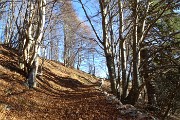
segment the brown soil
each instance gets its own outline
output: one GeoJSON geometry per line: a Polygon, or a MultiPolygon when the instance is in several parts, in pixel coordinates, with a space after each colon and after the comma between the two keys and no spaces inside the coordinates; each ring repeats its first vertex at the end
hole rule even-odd
{"type": "Polygon", "coordinates": [[[97,80],[96,78],[86,73],[77,70],[64,67],[62,64],[52,61],[46,60],[43,68],[43,76],[38,76],[38,87],[34,89],[30,89],[25,86],[25,79],[23,71],[18,68],[17,55],[17,51],[8,49],[6,47],[0,46],[0,120],[117,120],[118,117],[120,117],[118,112],[114,104],[108,103],[104,94],[99,91],[95,88],[97,80]]]}

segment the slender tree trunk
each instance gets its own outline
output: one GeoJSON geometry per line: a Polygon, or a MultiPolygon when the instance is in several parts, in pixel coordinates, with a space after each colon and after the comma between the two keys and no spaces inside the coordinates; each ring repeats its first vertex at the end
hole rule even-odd
{"type": "Polygon", "coordinates": [[[127,102],[133,105],[135,104],[138,98],[139,93],[138,90],[138,69],[137,71],[138,67],[138,50],[137,52],[138,44],[138,34],[137,30],[138,26],[138,22],[137,7],[138,0],[134,0],[132,11],[133,21],[133,25],[132,38],[133,42],[132,40],[133,43],[132,48],[133,52],[132,50],[133,56],[133,73],[132,78],[133,76],[132,83],[132,87],[129,94],[128,93],[127,102]]]}
{"type": "Polygon", "coordinates": [[[66,31],[67,33],[66,29],[67,29],[65,24],[65,22],[63,26],[64,34],[64,52],[63,56],[64,60],[64,66],[67,66],[67,40],[66,31]]]}
{"type": "Polygon", "coordinates": [[[104,52],[105,54],[106,60],[109,76],[110,81],[111,85],[111,89],[113,94],[115,95],[117,94],[116,91],[115,79],[116,79],[114,60],[113,52],[111,48],[112,47],[110,42],[109,41],[108,30],[109,32],[108,27],[109,22],[108,19],[108,3],[111,1],[107,0],[103,1],[104,0],[99,0],[101,11],[102,21],[103,35],[103,39],[104,45],[103,43],[104,48],[104,52]]]}
{"type": "Polygon", "coordinates": [[[112,93],[115,95],[118,94],[116,92],[115,79],[116,77],[115,76],[114,65],[112,61],[114,61],[114,58],[111,56],[113,55],[111,55],[107,53],[106,53],[105,57],[106,55],[106,61],[108,69],[109,77],[110,80],[112,93]]]}

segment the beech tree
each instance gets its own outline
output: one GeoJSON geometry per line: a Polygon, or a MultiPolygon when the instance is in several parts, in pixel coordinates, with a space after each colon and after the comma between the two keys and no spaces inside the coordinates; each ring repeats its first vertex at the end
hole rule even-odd
{"type": "Polygon", "coordinates": [[[88,59],[86,55],[84,54],[88,53],[87,51],[90,51],[87,49],[93,49],[93,46],[95,46],[95,42],[93,41],[93,37],[91,32],[87,25],[84,24],[78,17],[74,9],[73,10],[72,2],[70,1],[64,1],[62,7],[61,6],[62,17],[63,35],[64,38],[63,42],[64,46],[62,47],[64,48],[63,53],[64,65],[67,67],[75,67],[77,64],[77,69],[79,69],[81,64],[83,60],[88,59]]]}
{"type": "MultiPolygon", "coordinates": [[[[24,69],[25,73],[26,71],[26,76],[28,85],[30,88],[35,87],[36,87],[36,77],[39,63],[38,62],[38,54],[39,46],[41,43],[43,35],[43,31],[45,22],[45,12],[46,0],[38,0],[32,1],[30,0],[25,3],[26,4],[22,3],[21,7],[22,9],[22,6],[26,5],[26,7],[24,17],[23,24],[19,25],[18,22],[23,22],[20,20],[18,20],[22,18],[17,18],[16,23],[17,28],[19,35],[19,61],[21,69],[24,69]]],[[[19,13],[21,12],[23,11],[19,11],[19,13]]]]}
{"type": "Polygon", "coordinates": [[[95,74],[96,52],[103,52],[107,67],[108,74],[111,85],[111,92],[115,95],[125,104],[130,104],[135,105],[140,97],[140,93],[145,95],[140,99],[147,100],[147,106],[154,109],[161,109],[162,118],[165,118],[170,111],[174,110],[173,107],[177,105],[172,101],[178,101],[179,97],[177,93],[179,89],[179,57],[180,55],[178,50],[179,46],[179,28],[178,24],[179,14],[173,10],[175,8],[179,8],[179,0],[111,0],[93,0],[99,3],[96,14],[94,15],[90,15],[85,6],[86,6],[83,0],[78,0],[84,12],[89,23],[88,25],[78,18],[71,1],[64,0],[58,1],[47,0],[43,0],[11,1],[4,0],[0,2],[0,20],[3,21],[4,43],[10,47],[18,48],[19,52],[19,62],[21,69],[25,70],[27,81],[29,87],[36,87],[36,77],[38,66],[38,55],[40,47],[43,47],[43,54],[46,54],[48,59],[59,61],[59,57],[61,54],[65,67],[77,67],[79,70],[85,61],[88,66],[90,74],[95,74]],[[165,101],[161,102],[163,98],[165,101]]]}
{"type": "Polygon", "coordinates": [[[148,104],[155,104],[155,93],[151,91],[154,85],[153,80],[149,78],[147,65],[149,64],[147,60],[152,58],[153,54],[147,55],[148,43],[152,43],[155,41],[149,41],[148,36],[150,36],[153,26],[157,23],[159,19],[166,15],[167,15],[167,11],[171,10],[178,5],[178,1],[174,1],[172,0],[168,1],[164,0],[155,0],[157,1],[149,0],[144,1],[138,0],[128,1],[118,0],[114,1],[108,0],[99,0],[99,7],[101,22],[102,32],[102,36],[98,34],[94,25],[88,13],[82,0],[79,1],[90,24],[97,38],[98,43],[100,43],[103,47],[104,52],[106,60],[111,86],[112,93],[120,97],[121,95],[121,101],[124,103],[129,103],[133,105],[137,102],[140,93],[144,87],[146,87],[148,96],[148,104]],[[118,91],[121,93],[118,95],[118,91]],[[127,90],[130,88],[130,91],[127,90]],[[130,86],[130,82],[132,85],[130,86]]]}

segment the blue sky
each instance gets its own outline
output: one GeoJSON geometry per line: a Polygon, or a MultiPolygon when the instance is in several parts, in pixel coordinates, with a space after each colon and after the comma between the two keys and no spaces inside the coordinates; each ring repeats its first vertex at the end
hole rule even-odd
{"type": "MultiPolygon", "coordinates": [[[[102,77],[106,77],[107,75],[107,71],[105,58],[101,55],[96,53],[95,56],[95,63],[96,71],[96,75],[102,77]]],[[[92,16],[96,14],[97,12],[98,3],[95,4],[93,3],[97,1],[95,0],[82,0],[83,4],[84,2],[84,6],[85,6],[88,13],[88,15],[92,16]]],[[[73,6],[75,10],[81,21],[86,21],[85,23],[89,26],[90,30],[91,28],[82,8],[80,3],[77,0],[73,2],[73,6]]],[[[94,23],[94,27],[95,25],[96,29],[100,29],[102,27],[100,27],[101,25],[97,23],[94,23]]],[[[101,48],[96,48],[98,49],[102,52],[104,51],[99,49],[101,48]]],[[[83,67],[80,69],[84,69],[86,71],[85,69],[87,69],[83,67]]],[[[101,31],[98,32],[101,34],[101,31]]]]}
{"type": "MultiPolygon", "coordinates": [[[[105,64],[106,62],[103,56],[99,54],[96,53],[95,56],[95,63],[96,71],[96,75],[102,77],[106,77],[107,71],[106,64],[105,64]]],[[[74,0],[73,2],[73,6],[78,16],[81,21],[86,21],[85,23],[89,26],[90,30],[91,28],[88,21],[87,20],[83,10],[80,3],[79,4],[78,0],[74,0]]],[[[95,14],[96,14],[97,10],[98,3],[94,4],[92,3],[97,0],[82,0],[86,8],[86,11],[87,9],[89,15],[92,16],[95,14]]],[[[81,68],[82,70],[87,72],[89,71],[89,67],[87,66],[88,64],[86,63],[90,61],[84,61],[84,63],[82,63],[82,67],[81,68]]],[[[1,19],[0,28],[0,41],[4,40],[3,39],[2,36],[4,36],[2,31],[4,27],[2,24],[2,20],[1,19]]],[[[100,29],[99,25],[97,25],[97,22],[95,26],[95,27],[100,29]]],[[[99,50],[102,52],[103,52],[103,51],[99,49],[101,48],[96,48],[99,50]]],[[[94,38],[96,38],[95,36],[94,38]]]]}

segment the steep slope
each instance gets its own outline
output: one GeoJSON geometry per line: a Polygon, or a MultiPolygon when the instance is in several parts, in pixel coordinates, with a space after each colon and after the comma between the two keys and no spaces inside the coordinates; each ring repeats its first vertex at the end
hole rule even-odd
{"type": "Polygon", "coordinates": [[[17,57],[16,50],[10,50],[6,47],[0,46],[0,119],[5,120],[67,120],[117,120],[119,114],[114,104],[108,103],[105,96],[99,91],[95,89],[97,79],[94,77],[81,71],[76,70],[65,67],[59,63],[51,61],[46,60],[44,64],[43,71],[43,76],[38,76],[38,80],[39,86],[35,89],[28,89],[25,85],[25,78],[22,71],[18,68],[17,57]]]}

